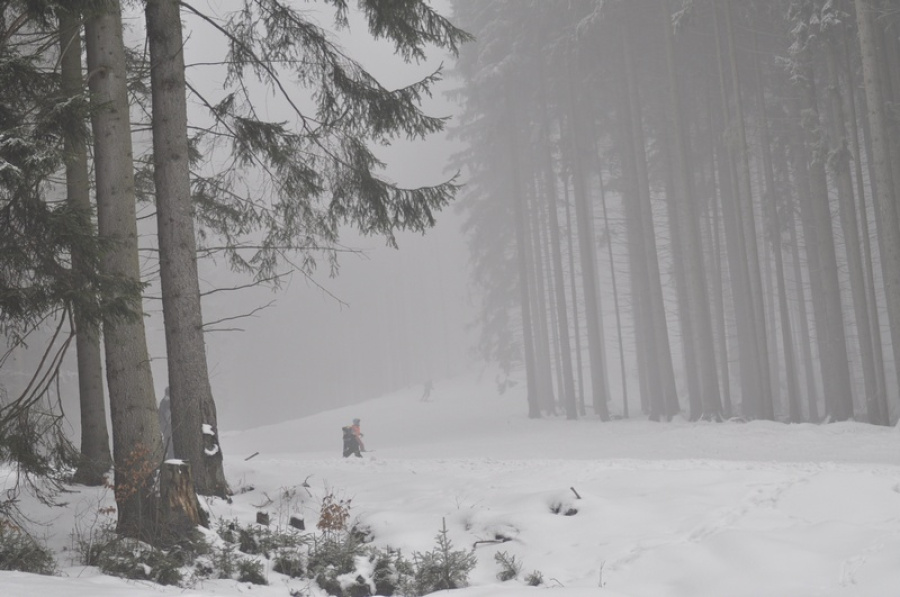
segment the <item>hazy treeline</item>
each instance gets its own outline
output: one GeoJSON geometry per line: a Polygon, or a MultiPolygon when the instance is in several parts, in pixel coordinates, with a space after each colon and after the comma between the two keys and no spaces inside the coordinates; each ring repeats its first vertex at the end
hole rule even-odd
{"type": "Polygon", "coordinates": [[[464,114],[456,132],[469,146],[458,158],[471,177],[463,200],[475,279],[482,291],[482,351],[508,368],[524,363],[530,416],[563,410],[569,419],[591,412],[603,419],[636,408],[658,420],[683,412],[693,420],[741,417],[801,421],[858,419],[884,425],[896,420],[900,322],[900,232],[896,207],[900,178],[900,4],[881,0],[664,0],[543,2],[454,2],[457,23],[478,39],[463,49],[457,67],[464,114]]]}

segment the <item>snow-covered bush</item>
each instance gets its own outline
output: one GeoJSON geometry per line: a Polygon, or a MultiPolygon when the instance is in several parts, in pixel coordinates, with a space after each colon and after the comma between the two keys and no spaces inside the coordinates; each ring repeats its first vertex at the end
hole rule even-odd
{"type": "Polygon", "coordinates": [[[113,535],[108,542],[97,542],[88,554],[89,560],[83,564],[96,566],[106,574],[136,580],[148,580],[163,585],[179,585],[183,579],[182,567],[188,563],[189,558],[186,553],[179,549],[168,551],[156,548],[144,542],[129,538],[113,535]]]}
{"type": "Polygon", "coordinates": [[[263,555],[267,558],[271,558],[276,554],[286,550],[295,551],[309,543],[309,537],[292,530],[286,530],[272,529],[264,525],[256,524],[241,525],[237,520],[224,521],[220,520],[217,526],[216,531],[220,538],[229,543],[236,544],[242,553],[250,555],[263,555]]]}
{"type": "Polygon", "coordinates": [[[263,562],[257,559],[241,559],[238,563],[238,576],[237,580],[257,585],[266,585],[269,583],[265,577],[263,562]]]}
{"type": "Polygon", "coordinates": [[[55,561],[50,551],[16,526],[3,519],[0,519],[0,570],[12,570],[49,575],[55,573],[55,561]]]}

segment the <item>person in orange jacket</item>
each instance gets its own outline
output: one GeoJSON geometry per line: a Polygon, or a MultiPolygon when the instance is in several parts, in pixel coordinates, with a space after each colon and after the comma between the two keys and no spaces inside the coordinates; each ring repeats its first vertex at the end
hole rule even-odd
{"type": "Polygon", "coordinates": [[[363,440],[362,439],[363,435],[360,428],[360,418],[354,418],[351,426],[351,430],[359,445],[360,450],[364,452],[366,451],[363,440]]]}

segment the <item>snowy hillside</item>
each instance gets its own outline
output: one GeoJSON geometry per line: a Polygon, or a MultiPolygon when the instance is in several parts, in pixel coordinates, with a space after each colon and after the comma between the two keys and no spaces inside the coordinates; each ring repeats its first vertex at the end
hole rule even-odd
{"type": "MultiPolygon", "coordinates": [[[[462,597],[557,595],[561,597],[596,595],[640,597],[889,596],[900,593],[900,431],[853,423],[822,426],[764,423],[652,423],[644,421],[527,420],[521,386],[498,396],[491,373],[437,383],[428,402],[421,401],[422,387],[299,420],[223,436],[227,472],[234,490],[254,488],[235,496],[232,504],[217,500],[209,504],[214,517],[251,522],[259,509],[269,512],[274,524],[285,525],[289,516],[300,516],[313,528],[324,494],[351,501],[351,517],[370,532],[374,543],[410,552],[430,550],[444,519],[455,549],[474,548],[479,562],[469,578],[471,587],[453,592],[462,597]],[[496,552],[504,552],[522,562],[522,575],[539,570],[545,584],[533,589],[520,580],[498,582],[496,552]],[[341,426],[359,416],[369,451],[360,459],[341,459],[341,426]]],[[[267,570],[269,587],[229,581],[202,581],[187,590],[112,579],[67,561],[73,527],[87,525],[110,498],[91,489],[68,496],[66,510],[47,510],[26,502],[25,512],[47,523],[45,537],[58,553],[64,579],[0,572],[0,595],[85,596],[202,595],[325,595],[316,588],[267,570]]]]}

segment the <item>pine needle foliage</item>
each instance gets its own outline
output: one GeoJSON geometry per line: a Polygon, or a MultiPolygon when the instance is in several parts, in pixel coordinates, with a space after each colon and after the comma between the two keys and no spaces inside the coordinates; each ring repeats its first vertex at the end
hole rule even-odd
{"type": "Polygon", "coordinates": [[[90,321],[97,322],[103,317],[134,317],[131,298],[139,295],[141,287],[99,273],[98,265],[103,253],[114,248],[98,240],[91,226],[92,213],[72,207],[62,200],[64,193],[54,177],[62,170],[63,133],[86,135],[87,97],[63,98],[59,90],[59,77],[44,44],[48,43],[42,29],[52,17],[52,2],[3,3],[2,21],[10,21],[0,42],[0,211],[0,331],[12,339],[39,322],[50,312],[61,307],[77,307],[90,321]],[[84,263],[76,269],[72,267],[71,254],[76,248],[84,257],[84,263]]]}
{"type": "MultiPolygon", "coordinates": [[[[395,232],[403,230],[423,232],[435,224],[435,214],[453,199],[459,187],[455,176],[431,187],[404,188],[382,176],[385,165],[372,150],[401,138],[420,139],[444,129],[446,118],[426,115],[420,105],[443,75],[440,67],[412,84],[388,90],[358,62],[346,54],[330,33],[289,3],[278,0],[246,0],[223,18],[215,18],[186,3],[183,9],[224,37],[228,45],[224,96],[214,100],[190,89],[208,110],[209,122],[190,140],[195,151],[193,191],[202,240],[223,238],[225,252],[233,269],[254,274],[259,279],[270,278],[286,259],[306,274],[315,268],[317,256],[325,254],[333,270],[337,265],[339,229],[348,224],[364,234],[384,236],[389,246],[396,246],[395,232]],[[250,91],[262,84],[289,112],[289,121],[263,118],[250,91]],[[224,155],[226,166],[212,172],[201,156],[224,155]]],[[[454,52],[470,37],[419,0],[388,2],[371,0],[359,3],[373,37],[392,41],[399,56],[407,62],[422,60],[429,45],[454,52]]],[[[347,2],[330,0],[336,30],[349,28],[347,2]]]]}

